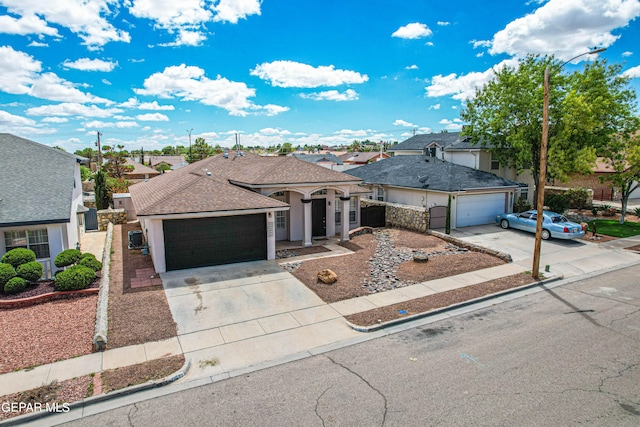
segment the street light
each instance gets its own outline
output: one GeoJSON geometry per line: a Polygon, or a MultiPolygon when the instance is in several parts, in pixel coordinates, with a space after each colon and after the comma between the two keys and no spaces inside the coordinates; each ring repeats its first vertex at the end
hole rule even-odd
{"type": "MultiPolygon", "coordinates": [[[[539,174],[537,186],[537,213],[536,230],[533,259],[532,274],[533,278],[539,279],[539,271],[541,246],[544,203],[544,190],[546,178],[549,120],[549,83],[550,69],[548,65],[544,72],[544,92],[542,126],[542,135],[540,153],[540,161],[539,174]]],[[[581,56],[595,54],[605,51],[607,48],[595,48],[592,50],[578,55],[565,62],[558,67],[558,71],[562,69],[565,65],[581,56]]]]}

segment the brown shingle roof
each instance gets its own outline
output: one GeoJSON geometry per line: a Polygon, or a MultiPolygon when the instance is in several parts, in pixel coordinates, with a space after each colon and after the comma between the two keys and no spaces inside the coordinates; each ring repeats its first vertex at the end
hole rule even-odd
{"type": "Polygon", "coordinates": [[[131,159],[126,159],[126,165],[133,166],[135,168],[131,171],[127,171],[124,175],[141,175],[146,174],[155,176],[160,174],[160,172],[154,169],[136,162],[131,159]]]}

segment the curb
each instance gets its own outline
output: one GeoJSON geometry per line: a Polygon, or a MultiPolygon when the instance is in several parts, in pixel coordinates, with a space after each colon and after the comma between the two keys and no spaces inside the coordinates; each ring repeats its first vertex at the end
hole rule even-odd
{"type": "Polygon", "coordinates": [[[430,311],[392,320],[371,326],[363,326],[357,325],[345,320],[349,327],[356,331],[365,333],[374,332],[390,327],[395,326],[446,312],[489,300],[520,291],[544,285],[551,282],[563,279],[562,274],[529,284],[476,298],[458,303],[445,307],[435,309],[430,311]]]}
{"type": "Polygon", "coordinates": [[[103,265],[102,274],[98,295],[98,301],[96,311],[96,316],[94,332],[94,336],[92,342],[95,350],[100,351],[104,350],[107,344],[108,322],[108,304],[110,280],[110,274],[111,252],[114,226],[110,222],[107,227],[107,231],[105,239],[105,243],[103,251],[102,264],[103,265]]]}
{"type": "MultiPolygon", "coordinates": [[[[151,380],[144,383],[131,386],[120,389],[107,393],[82,399],[68,404],[69,412],[94,404],[115,398],[121,397],[140,392],[168,385],[184,377],[190,367],[191,363],[191,359],[186,359],[184,364],[179,370],[168,376],[158,380],[151,380]]],[[[48,416],[58,414],[54,412],[40,411],[26,414],[5,420],[0,422],[0,426],[12,426],[34,421],[48,416]]]]}

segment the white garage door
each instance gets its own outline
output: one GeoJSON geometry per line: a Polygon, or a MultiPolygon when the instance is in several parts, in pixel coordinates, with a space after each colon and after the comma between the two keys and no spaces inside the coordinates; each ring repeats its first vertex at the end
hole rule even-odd
{"type": "Polygon", "coordinates": [[[505,212],[505,205],[506,193],[493,193],[489,194],[466,195],[458,197],[456,219],[456,227],[461,227],[494,223],[496,215],[500,214],[505,212]]]}

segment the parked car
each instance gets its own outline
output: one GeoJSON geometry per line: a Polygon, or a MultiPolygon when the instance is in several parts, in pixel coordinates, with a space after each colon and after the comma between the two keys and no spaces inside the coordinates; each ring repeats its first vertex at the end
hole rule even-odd
{"type": "MultiPolygon", "coordinates": [[[[560,214],[544,210],[541,237],[544,241],[551,237],[558,239],[571,239],[583,237],[585,233],[580,224],[569,221],[567,218],[560,214]]],[[[513,228],[534,233],[536,232],[537,214],[537,210],[531,210],[521,213],[501,214],[496,217],[496,222],[504,229],[513,228]]]]}

